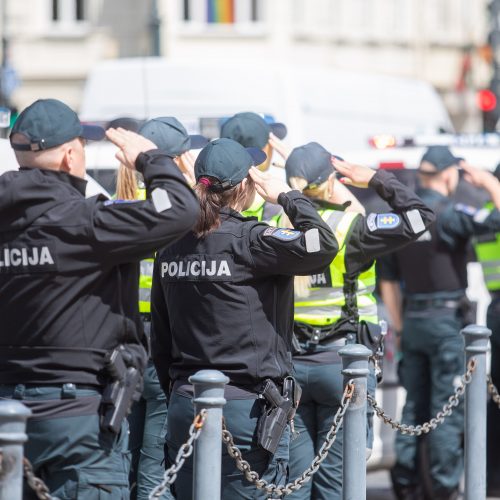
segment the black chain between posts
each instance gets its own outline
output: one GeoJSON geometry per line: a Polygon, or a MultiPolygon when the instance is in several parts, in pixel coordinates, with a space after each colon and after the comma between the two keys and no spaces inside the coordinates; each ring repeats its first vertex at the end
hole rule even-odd
{"type": "Polygon", "coordinates": [[[316,473],[319,467],[327,455],[329,450],[335,441],[338,431],[342,424],[344,416],[351,402],[354,392],[355,387],[351,379],[346,386],[343,395],[340,406],[334,417],[332,425],[321,448],[308,469],[303,472],[301,476],[284,486],[280,486],[268,483],[266,480],[260,478],[257,472],[253,471],[249,462],[243,459],[241,451],[236,447],[233,437],[223,422],[222,440],[226,445],[229,455],[234,459],[239,470],[243,472],[248,482],[255,484],[256,488],[265,490],[268,495],[273,495],[279,498],[298,490],[316,473]]]}
{"type": "Polygon", "coordinates": [[[188,440],[180,447],[173,465],[165,471],[162,481],[151,491],[148,498],[151,500],[160,498],[169,486],[175,482],[178,473],[184,464],[186,459],[193,453],[194,447],[194,441],[196,441],[200,435],[207,416],[207,409],[202,409],[199,414],[196,415],[190,427],[188,440]]]}
{"type": "Polygon", "coordinates": [[[36,476],[35,476],[32,465],[28,459],[25,456],[23,459],[23,471],[26,481],[30,487],[37,495],[38,499],[43,500],[57,500],[57,497],[52,497],[48,488],[44,481],[36,476]]]}
{"type": "Polygon", "coordinates": [[[455,407],[459,406],[459,398],[464,394],[466,385],[470,383],[472,379],[472,375],[476,368],[476,362],[475,358],[471,358],[468,363],[466,372],[461,377],[461,382],[456,388],[454,393],[449,397],[448,402],[444,405],[442,410],[437,413],[436,416],[423,424],[414,426],[400,423],[385,413],[383,409],[379,407],[375,399],[371,396],[367,394],[367,399],[377,414],[383,421],[394,429],[404,434],[415,436],[426,434],[435,429],[445,420],[445,418],[451,415],[455,407]]]}
{"type": "Polygon", "coordinates": [[[495,403],[500,409],[500,396],[499,392],[497,388],[493,383],[491,376],[492,375],[488,375],[487,383],[488,385],[488,390],[490,394],[492,399],[495,403]]]}

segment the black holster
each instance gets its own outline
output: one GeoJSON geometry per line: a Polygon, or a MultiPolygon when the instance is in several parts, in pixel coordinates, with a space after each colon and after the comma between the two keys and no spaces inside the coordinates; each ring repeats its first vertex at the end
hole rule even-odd
{"type": "Polygon", "coordinates": [[[124,345],[120,345],[106,356],[106,368],[110,381],[104,388],[100,409],[100,426],[102,430],[110,431],[116,434],[120,432],[121,426],[124,419],[130,412],[133,401],[139,400],[141,396],[143,386],[142,367],[124,345]]]}
{"type": "Polygon", "coordinates": [[[463,327],[471,324],[475,324],[477,320],[477,302],[473,302],[469,300],[467,296],[464,295],[459,301],[458,310],[458,315],[462,323],[463,327]]]}
{"type": "Polygon", "coordinates": [[[357,339],[358,343],[363,345],[372,351],[372,358],[375,368],[375,372],[378,382],[382,382],[383,372],[384,342],[384,338],[387,332],[385,322],[381,322],[381,324],[377,324],[363,320],[360,320],[358,326],[358,332],[357,339]]]}
{"type": "Polygon", "coordinates": [[[373,354],[376,354],[377,352],[383,344],[384,336],[382,332],[382,327],[378,324],[373,323],[362,320],[360,320],[358,326],[358,334],[357,339],[359,344],[361,344],[365,346],[371,350],[373,354]]]}
{"type": "Polygon", "coordinates": [[[287,424],[292,420],[294,416],[299,403],[302,390],[293,377],[286,377],[283,383],[282,393],[271,379],[266,379],[262,389],[259,394],[264,403],[264,408],[263,413],[259,419],[257,429],[257,442],[263,448],[273,454],[275,453],[287,424]]]}

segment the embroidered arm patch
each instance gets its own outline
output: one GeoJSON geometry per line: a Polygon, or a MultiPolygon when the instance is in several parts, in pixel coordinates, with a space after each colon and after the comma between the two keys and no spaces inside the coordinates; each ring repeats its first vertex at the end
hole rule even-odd
{"type": "Polygon", "coordinates": [[[282,241],[292,241],[298,239],[302,234],[301,232],[293,229],[283,228],[277,228],[269,227],[263,232],[263,236],[268,237],[272,237],[282,241]]]}
{"type": "Polygon", "coordinates": [[[366,220],[369,230],[373,232],[379,229],[383,229],[385,230],[390,229],[394,229],[400,225],[401,221],[400,217],[396,214],[392,213],[380,214],[376,214],[372,213],[368,215],[366,220]]]}
{"type": "Polygon", "coordinates": [[[466,214],[470,216],[474,216],[478,211],[475,207],[461,203],[457,203],[456,205],[455,203],[455,210],[466,214]]]}

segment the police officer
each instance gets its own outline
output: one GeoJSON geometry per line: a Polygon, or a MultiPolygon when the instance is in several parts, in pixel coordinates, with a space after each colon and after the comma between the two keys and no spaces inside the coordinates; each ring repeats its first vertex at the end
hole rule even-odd
{"type": "MultiPolygon", "coordinates": [[[[266,155],[266,159],[258,168],[262,171],[267,171],[270,167],[273,151],[276,147],[280,152],[283,146],[281,140],[286,136],[287,132],[286,126],[282,123],[275,122],[268,124],[264,118],[258,114],[253,112],[241,112],[234,115],[223,123],[221,128],[220,137],[235,140],[245,147],[260,148],[266,155]]],[[[260,221],[264,221],[276,227],[277,221],[282,212],[281,206],[267,202],[256,193],[255,198],[243,214],[248,217],[255,217],[260,221]]]]}
{"type": "MultiPolygon", "coordinates": [[[[149,360],[144,376],[144,389],[141,399],[134,404],[129,418],[130,430],[129,445],[132,455],[130,478],[132,497],[141,500],[147,500],[150,492],[162,479],[164,470],[162,463],[164,457],[163,448],[167,427],[167,412],[166,397],[160,386],[153,362],[149,360]]],[[[175,117],[159,117],[146,121],[137,132],[151,141],[163,152],[171,156],[182,172],[191,172],[189,150],[202,148],[208,141],[200,135],[188,135],[183,125],[175,117]]],[[[149,340],[151,317],[150,299],[154,256],[150,258],[143,259],[140,264],[139,293],[139,312],[146,335],[149,340]]],[[[132,192],[132,199],[146,199],[145,189],[137,185],[136,173],[122,165],[119,170],[117,185],[117,198],[122,199],[129,199],[132,192]]],[[[172,498],[166,491],[162,496],[163,499],[172,498]]]]}
{"type": "MultiPolygon", "coordinates": [[[[373,295],[375,284],[375,257],[406,244],[420,236],[433,219],[433,214],[417,196],[387,171],[374,171],[349,164],[334,157],[318,143],[312,142],[293,150],[285,165],[288,183],[312,200],[319,214],[330,226],[336,237],[340,251],[322,273],[306,277],[306,287],[302,286],[303,276],[296,279],[295,296],[294,331],[298,344],[294,359],[296,377],[302,388],[302,396],[295,420],[296,438],[292,440],[290,448],[290,474],[292,479],[300,476],[307,468],[325,441],[343,395],[343,379],[338,349],[348,342],[363,343],[375,352],[379,349],[382,339],[378,320],[376,300],[373,295]],[[353,180],[373,188],[392,208],[393,212],[363,216],[364,210],[352,193],[335,178],[332,161],[338,174],[354,176],[353,180]]],[[[333,500],[342,498],[342,434],[338,433],[337,439],[324,462],[313,478],[289,498],[298,499],[333,500]]],[[[372,416],[368,420],[368,448],[373,440],[372,416]]],[[[374,393],[376,382],[373,370],[369,378],[370,392],[374,393]]]]}
{"type": "MultiPolygon", "coordinates": [[[[263,404],[271,411],[274,407],[269,399],[258,400],[258,394],[273,385],[283,394],[286,387],[293,387],[291,356],[293,274],[321,272],[337,252],[338,245],[328,225],[319,217],[309,201],[298,192],[290,190],[288,185],[253,167],[265,161],[264,153],[257,149],[246,149],[235,141],[223,138],[211,142],[200,153],[195,164],[196,183],[195,190],[199,198],[201,213],[194,230],[176,244],[158,253],[155,263],[152,293],[152,353],[162,387],[170,394],[166,448],[167,465],[171,464],[187,436],[192,417],[191,388],[187,378],[202,368],[220,369],[230,380],[225,393],[227,403],[224,408],[225,421],[244,457],[263,478],[281,485],[287,480],[289,431],[275,435],[272,446],[261,442],[256,434],[257,421],[264,417],[263,404]],[[295,229],[273,228],[252,218],[246,218],[239,213],[253,201],[255,188],[264,199],[281,205],[290,218],[295,229]]],[[[224,451],[222,467],[222,499],[262,498],[236,467],[233,459],[224,451]]],[[[189,459],[181,470],[174,485],[176,499],[191,499],[192,464],[189,459]]]]}
{"type": "MultiPolygon", "coordinates": [[[[491,343],[491,376],[496,388],[500,387],[500,232],[496,232],[474,238],[474,246],[477,258],[482,266],[485,283],[491,297],[491,301],[487,313],[487,326],[492,330],[491,343]]],[[[500,496],[500,479],[497,474],[500,469],[500,453],[498,447],[500,440],[500,410],[494,401],[490,400],[488,404],[488,411],[487,418],[488,422],[487,439],[487,496],[500,496]]],[[[487,213],[494,208],[492,202],[488,202],[484,208],[487,213]]],[[[498,165],[493,175],[500,181],[500,165],[498,165]]]]}
{"type": "Polygon", "coordinates": [[[117,158],[130,168],[142,173],[152,199],[133,203],[112,202],[101,196],[85,199],[85,140],[103,138],[103,129],[82,125],[74,112],[58,99],[38,100],[22,112],[12,129],[10,140],[21,169],[0,176],[0,312],[2,319],[0,334],[0,397],[18,399],[31,408],[33,416],[28,422],[25,452],[35,471],[47,484],[53,495],[61,499],[128,498],[128,425],[123,416],[140,387],[140,377],[147,360],[144,336],[138,313],[137,261],[180,237],[193,226],[199,210],[195,198],[172,159],[157,150],[152,142],[132,132],[110,129],[106,136],[119,147],[117,158]],[[125,405],[109,396],[109,387],[116,388],[125,405]]]}
{"type": "MultiPolygon", "coordinates": [[[[405,301],[402,346],[401,380],[408,394],[403,412],[403,423],[413,425],[423,423],[440,411],[453,391],[455,380],[464,370],[464,349],[460,331],[464,325],[473,321],[465,295],[467,284],[466,261],[466,247],[471,236],[499,231],[500,223],[500,183],[490,172],[477,170],[453,155],[447,147],[435,146],[428,149],[422,158],[419,168],[419,176],[422,187],[417,193],[436,212],[437,220],[417,241],[392,255],[390,259],[381,261],[380,271],[381,285],[384,301],[395,302],[394,294],[400,280],[404,283],[405,301]],[[453,202],[448,198],[455,190],[459,180],[458,163],[463,168],[466,180],[488,191],[496,209],[485,211],[453,202]]],[[[456,499],[462,468],[463,410],[458,408],[444,422],[427,436],[429,471],[432,483],[432,499],[456,499]]],[[[397,433],[396,450],[397,461],[392,471],[393,484],[398,499],[421,498],[417,462],[418,438],[397,433]]]]}

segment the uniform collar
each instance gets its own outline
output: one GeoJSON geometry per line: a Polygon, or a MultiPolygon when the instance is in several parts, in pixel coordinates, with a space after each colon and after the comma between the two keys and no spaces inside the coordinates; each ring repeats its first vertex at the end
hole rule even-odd
{"type": "Polygon", "coordinates": [[[311,198],[310,200],[316,210],[328,210],[345,211],[347,207],[351,205],[351,201],[348,201],[343,204],[335,204],[324,200],[318,199],[313,199],[311,198]]]}
{"type": "Polygon", "coordinates": [[[418,189],[418,195],[420,196],[424,196],[428,198],[433,198],[437,200],[448,198],[448,197],[439,192],[429,188],[422,188],[418,189]]]}
{"type": "Polygon", "coordinates": [[[70,185],[76,189],[84,196],[86,192],[87,181],[79,177],[74,176],[65,172],[51,170],[31,167],[22,166],[19,170],[24,170],[31,171],[36,170],[40,172],[46,176],[55,178],[61,182],[65,183],[70,185]]]}

